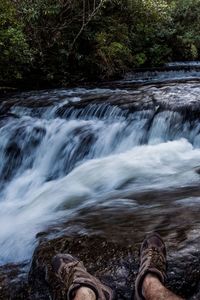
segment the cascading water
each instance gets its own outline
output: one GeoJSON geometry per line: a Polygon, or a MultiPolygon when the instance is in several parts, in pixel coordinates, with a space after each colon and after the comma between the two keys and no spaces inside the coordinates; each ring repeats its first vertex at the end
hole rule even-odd
{"type": "MultiPolygon", "coordinates": [[[[197,119],[187,120],[181,112],[170,110],[157,111],[151,108],[134,111],[127,114],[119,107],[103,103],[87,105],[80,110],[76,110],[68,104],[78,103],[83,95],[87,94],[92,95],[106,93],[110,95],[116,95],[119,90],[97,89],[93,90],[77,89],[67,91],[41,92],[34,96],[30,94],[26,99],[28,104],[29,99],[44,101],[49,97],[54,100],[49,107],[32,107],[28,105],[18,105],[19,101],[9,109],[10,114],[0,118],[0,184],[1,188],[0,199],[0,264],[29,259],[37,241],[36,234],[57,226],[63,222],[74,220],[79,216],[79,212],[103,205],[111,206],[113,210],[124,206],[128,210],[133,209],[139,212],[145,205],[138,200],[128,202],[119,199],[124,194],[128,192],[139,194],[150,191],[163,191],[184,188],[199,184],[198,168],[200,164],[200,125],[197,119]],[[57,113],[63,110],[62,116],[57,113]],[[66,104],[70,106],[65,108],[66,104]]],[[[182,205],[189,205],[186,198],[175,198],[174,202],[181,201],[182,205]]],[[[148,207],[154,206],[148,201],[144,204],[148,207]]],[[[128,90],[122,93],[129,94],[128,90]]]]}

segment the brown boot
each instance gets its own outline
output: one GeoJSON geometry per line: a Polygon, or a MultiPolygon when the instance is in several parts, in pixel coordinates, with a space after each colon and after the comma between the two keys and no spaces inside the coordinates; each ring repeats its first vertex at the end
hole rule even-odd
{"type": "Polygon", "coordinates": [[[97,300],[113,300],[113,294],[112,290],[108,287],[104,285],[96,278],[87,272],[82,262],[81,262],[72,256],[68,254],[60,254],[53,257],[52,264],[53,270],[66,288],[67,292],[66,299],[70,300],[74,299],[77,290],[81,287],[87,287],[94,291],[97,300]]]}
{"type": "Polygon", "coordinates": [[[146,237],[141,246],[140,253],[140,267],[139,272],[136,279],[135,286],[135,298],[136,300],[140,300],[145,299],[143,295],[142,294],[142,288],[144,279],[146,275],[150,273],[156,276],[163,283],[164,283],[166,276],[166,250],[165,245],[162,239],[159,234],[155,233],[146,237]]]}

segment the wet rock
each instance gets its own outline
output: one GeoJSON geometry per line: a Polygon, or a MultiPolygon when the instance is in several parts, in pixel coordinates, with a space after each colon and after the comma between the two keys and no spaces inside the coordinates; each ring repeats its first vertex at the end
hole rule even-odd
{"type": "Polygon", "coordinates": [[[4,159],[5,159],[2,170],[1,171],[0,178],[3,180],[7,180],[11,178],[15,174],[16,170],[20,164],[22,160],[22,153],[20,148],[17,144],[16,142],[10,142],[5,149],[5,155],[4,159]]]}
{"type": "MultiPolygon", "coordinates": [[[[51,260],[54,255],[58,253],[70,253],[82,260],[90,273],[96,276],[115,291],[115,299],[130,299],[134,291],[134,282],[137,274],[139,261],[138,254],[138,248],[130,244],[123,244],[109,241],[102,237],[95,236],[91,237],[86,236],[84,237],[74,237],[76,238],[63,237],[48,241],[43,240],[35,251],[29,276],[29,281],[32,299],[48,299],[53,291],[59,289],[60,285],[52,271],[51,266],[51,260]]],[[[200,273],[199,269],[200,261],[199,253],[196,252],[186,257],[183,255],[177,258],[174,251],[168,253],[168,273],[167,286],[172,290],[178,294],[195,300],[199,292],[200,273]]],[[[58,300],[64,300],[64,294],[61,292],[58,300]]]]}
{"type": "Polygon", "coordinates": [[[1,128],[5,125],[11,120],[16,119],[18,119],[18,116],[17,115],[13,113],[8,113],[10,112],[6,113],[2,113],[0,110],[0,128],[1,128]]]}
{"type": "Polygon", "coordinates": [[[0,267],[0,300],[20,300],[24,299],[29,300],[29,288],[27,278],[27,263],[24,263],[19,265],[15,264],[6,265],[0,267]]]}
{"type": "MultiPolygon", "coordinates": [[[[137,250],[131,245],[118,245],[100,237],[89,237],[68,238],[66,237],[53,240],[46,242],[42,242],[39,247],[35,250],[29,278],[31,289],[33,299],[47,299],[52,290],[56,289],[58,283],[51,269],[51,260],[54,255],[59,252],[66,253],[70,253],[82,260],[87,268],[89,272],[100,278],[104,283],[112,287],[116,292],[116,299],[128,299],[132,293],[134,280],[136,275],[137,268],[137,264],[135,260],[137,250]],[[38,298],[33,297],[37,294],[38,298]]],[[[59,299],[64,299],[62,293],[59,299]]]]}
{"type": "MultiPolygon", "coordinates": [[[[65,290],[52,271],[51,264],[52,257],[58,253],[69,253],[82,260],[90,273],[98,277],[105,284],[109,285],[115,292],[115,299],[127,300],[130,299],[134,292],[134,283],[138,271],[139,257],[138,246],[131,244],[123,244],[120,242],[109,241],[103,237],[98,236],[62,237],[55,239],[49,241],[45,239],[45,234],[40,235],[41,241],[39,245],[34,252],[28,280],[27,273],[27,263],[16,265],[13,264],[0,267],[0,300],[49,300],[54,291],[61,291],[56,300],[65,300],[64,296],[65,290]]],[[[200,270],[199,272],[200,258],[199,251],[195,251],[190,255],[184,255],[183,251],[178,257],[175,250],[171,248],[168,252],[168,258],[167,287],[176,293],[188,299],[194,300],[199,299],[200,291],[200,270]]]]}
{"type": "Polygon", "coordinates": [[[129,113],[129,114],[139,110],[157,110],[162,111],[167,110],[180,112],[184,117],[186,119],[199,119],[200,115],[199,95],[200,89],[200,84],[198,80],[190,80],[192,81],[181,82],[172,82],[144,84],[137,85],[129,83],[128,87],[124,82],[120,84],[116,82],[107,86],[107,90],[104,89],[96,91],[91,90],[75,92],[74,90],[71,95],[68,90],[42,91],[25,93],[13,95],[10,99],[3,99],[0,104],[1,115],[11,113],[13,108],[25,108],[32,111],[33,116],[45,111],[46,108],[56,106],[64,101],[63,105],[58,105],[55,115],[59,117],[68,118],[75,115],[78,117],[87,116],[95,116],[100,118],[105,117],[107,110],[113,107],[129,113]],[[74,97],[78,98],[74,102],[74,97]]]}
{"type": "Polygon", "coordinates": [[[200,167],[196,167],[195,170],[196,173],[200,175],[200,167]]]}
{"type": "Polygon", "coordinates": [[[69,132],[66,140],[61,143],[60,147],[57,148],[57,155],[62,163],[60,164],[54,164],[51,169],[47,178],[48,181],[55,179],[67,174],[84,159],[92,158],[91,150],[97,139],[97,136],[91,125],[85,124],[86,125],[78,126],[69,132]]]}
{"type": "Polygon", "coordinates": [[[81,117],[85,115],[100,117],[105,117],[106,111],[110,109],[109,107],[119,108],[121,111],[125,111],[129,114],[141,110],[152,110],[161,112],[166,110],[178,112],[183,115],[184,119],[193,120],[199,119],[200,115],[199,97],[200,87],[199,83],[195,82],[180,83],[178,84],[173,83],[148,85],[132,86],[127,90],[124,87],[116,93],[116,92],[99,92],[98,94],[86,95],[80,96],[80,101],[76,102],[69,102],[61,107],[56,112],[57,116],[67,118],[76,113],[76,117],[81,117]]]}
{"type": "Polygon", "coordinates": [[[12,113],[9,112],[9,113],[4,114],[0,113],[0,121],[4,119],[13,118],[18,118],[18,116],[16,114],[12,113]]]}
{"type": "Polygon", "coordinates": [[[0,117],[3,116],[11,115],[12,114],[14,115],[12,111],[12,108],[17,107],[19,107],[31,109],[35,110],[40,109],[44,109],[49,107],[53,105],[54,101],[46,96],[46,98],[42,97],[39,94],[38,97],[32,96],[32,98],[29,94],[29,97],[25,95],[23,97],[23,94],[15,94],[17,95],[13,95],[11,98],[7,98],[6,95],[0,102],[0,117]]]}

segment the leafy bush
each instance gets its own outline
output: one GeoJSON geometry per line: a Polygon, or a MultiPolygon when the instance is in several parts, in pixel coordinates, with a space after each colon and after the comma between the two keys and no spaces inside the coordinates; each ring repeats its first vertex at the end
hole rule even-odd
{"type": "Polygon", "coordinates": [[[26,77],[33,82],[51,83],[64,85],[71,81],[103,78],[114,78],[122,75],[127,71],[139,67],[159,66],[169,61],[178,60],[193,60],[199,58],[200,46],[200,0],[194,0],[69,0],[0,0],[0,82],[12,82],[20,79],[24,81],[26,77]]]}
{"type": "Polygon", "coordinates": [[[18,21],[15,8],[9,0],[1,0],[0,5],[0,54],[1,52],[0,59],[0,81],[5,82],[22,78],[24,69],[31,61],[31,56],[29,47],[26,41],[26,38],[23,32],[23,28],[22,24],[18,21]]]}
{"type": "Polygon", "coordinates": [[[173,9],[172,14],[174,31],[173,38],[173,46],[174,58],[178,60],[189,60],[198,59],[199,55],[200,45],[200,0],[176,0],[173,4],[173,9]]]}
{"type": "Polygon", "coordinates": [[[112,76],[116,74],[121,74],[125,72],[132,63],[133,59],[130,47],[130,43],[128,33],[128,29],[126,24],[117,24],[111,26],[107,28],[107,31],[102,31],[97,33],[95,37],[96,45],[96,56],[95,54],[97,68],[99,69],[101,74],[106,77],[112,76]]]}

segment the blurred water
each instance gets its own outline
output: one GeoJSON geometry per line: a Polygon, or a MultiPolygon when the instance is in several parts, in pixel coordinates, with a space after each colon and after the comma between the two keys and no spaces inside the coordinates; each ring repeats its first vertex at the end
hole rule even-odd
{"type": "MultiPolygon", "coordinates": [[[[47,108],[42,107],[32,108],[15,105],[12,110],[17,116],[0,121],[0,257],[1,264],[30,258],[37,241],[36,234],[41,231],[49,230],[65,222],[77,222],[80,232],[105,232],[112,228],[114,223],[127,229],[131,224],[126,221],[133,217],[135,221],[134,232],[140,229],[142,219],[148,230],[150,224],[148,216],[170,214],[172,208],[199,207],[200,195],[198,188],[195,195],[191,193],[185,197],[185,189],[199,185],[200,149],[200,125],[198,120],[187,121],[181,113],[167,110],[155,114],[155,110],[148,109],[134,112],[127,117],[119,108],[103,104],[87,107],[77,114],[75,110],[67,117],[58,118],[57,111],[68,102],[80,101],[80,96],[84,93],[96,94],[105,92],[113,94],[118,90],[87,90],[76,89],[67,91],[61,90],[57,100],[59,91],[51,94],[55,101],[47,108]],[[157,201],[156,193],[163,194],[157,201]],[[97,220],[101,215],[101,223],[97,220]],[[104,114],[98,113],[103,110],[104,114]]],[[[49,96],[47,91],[31,95],[41,101],[49,96]]],[[[171,228],[168,224],[162,228],[166,230],[171,228]]]]}
{"type": "Polygon", "coordinates": [[[149,83],[158,82],[175,81],[187,80],[200,79],[200,62],[198,61],[192,61],[188,62],[174,62],[165,64],[165,66],[160,68],[155,68],[155,69],[137,72],[130,73],[126,74],[124,80],[120,82],[124,84],[128,82],[137,83],[149,83]]]}

